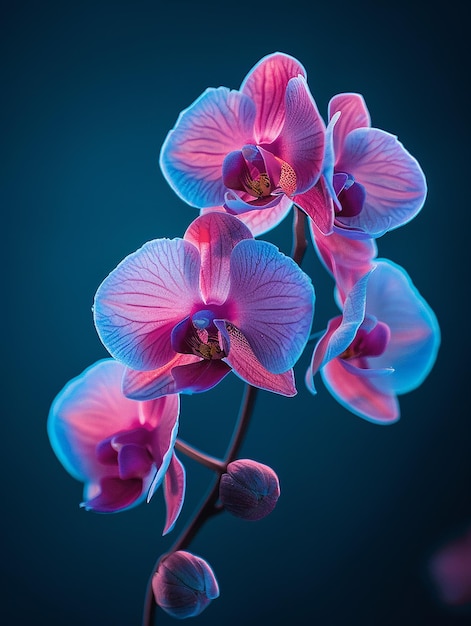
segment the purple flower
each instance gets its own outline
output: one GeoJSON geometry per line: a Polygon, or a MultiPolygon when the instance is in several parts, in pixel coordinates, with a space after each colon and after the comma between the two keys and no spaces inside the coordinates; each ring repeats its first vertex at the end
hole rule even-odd
{"type": "MultiPolygon", "coordinates": [[[[176,193],[187,203],[201,209],[223,207],[231,213],[242,215],[253,211],[258,214],[248,220],[256,235],[273,228],[289,211],[293,200],[309,213],[309,206],[304,207],[303,196],[319,179],[324,154],[325,126],[307,85],[305,69],[296,59],[288,55],[277,52],[262,58],[248,73],[238,91],[223,87],[207,89],[192,105],[180,113],[174,129],[170,131],[161,149],[160,164],[163,174],[176,193]]],[[[326,214],[326,206],[315,206],[316,210],[326,214]]]]}
{"type": "Polygon", "coordinates": [[[428,374],[434,364],[440,341],[440,332],[435,315],[402,268],[390,261],[382,259],[375,262],[374,268],[359,280],[344,299],[340,296],[343,314],[330,320],[326,332],[315,347],[310,367],[306,375],[306,383],[310,392],[315,393],[313,377],[319,370],[326,386],[335,398],[350,411],[370,421],[380,423],[390,423],[399,419],[398,395],[408,392],[419,386],[428,374]]]}
{"type": "Polygon", "coordinates": [[[185,488],[185,470],[173,452],[178,427],[179,395],[174,395],[147,402],[136,402],[125,397],[120,389],[124,367],[112,359],[105,359],[95,363],[78,376],[67,383],[53,401],[49,414],[47,427],[51,445],[60,462],[73,477],[84,483],[84,501],[81,506],[88,510],[104,513],[118,512],[134,506],[151,497],[157,487],[163,482],[167,511],[164,535],[171,530],[180,512],[183,501],[185,488]]]}
{"type": "Polygon", "coordinates": [[[465,531],[443,543],[432,555],[429,562],[429,575],[440,600],[445,604],[451,606],[458,606],[471,605],[471,527],[467,527],[465,531]]]}
{"type": "Polygon", "coordinates": [[[394,135],[370,126],[370,116],[362,96],[353,92],[335,95],[329,103],[329,122],[326,133],[326,148],[322,175],[312,194],[317,193],[319,202],[324,199],[331,207],[335,230],[347,236],[355,238],[378,237],[391,230],[407,223],[419,212],[425,202],[426,192],[426,183],[424,175],[416,159],[410,155],[394,135]]]}
{"type": "Polygon", "coordinates": [[[187,551],[179,550],[162,558],[152,580],[152,587],[156,604],[171,616],[178,619],[182,619],[199,615],[208,605],[211,601],[219,596],[219,589],[217,581],[211,568],[205,560],[187,551]]]}
{"type": "Polygon", "coordinates": [[[217,212],[200,216],[188,228],[183,239],[160,239],[149,242],[121,262],[103,282],[96,293],[94,311],[95,324],[102,342],[112,355],[128,367],[123,382],[124,394],[135,399],[144,400],[170,393],[204,391],[213,387],[233,369],[238,376],[252,385],[288,396],[295,395],[293,367],[305,347],[310,332],[314,303],[314,291],[310,280],[290,258],[285,256],[270,243],[254,240],[248,228],[237,217],[217,212]]]}
{"type": "Polygon", "coordinates": [[[249,459],[240,459],[228,464],[226,473],[221,476],[219,488],[219,495],[221,502],[226,510],[237,517],[248,520],[254,521],[262,519],[272,512],[280,495],[280,488],[277,474],[268,466],[249,459]]]}

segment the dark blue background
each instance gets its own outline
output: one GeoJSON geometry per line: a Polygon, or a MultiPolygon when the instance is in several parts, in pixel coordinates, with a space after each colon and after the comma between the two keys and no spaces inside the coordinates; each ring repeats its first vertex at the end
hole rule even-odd
{"type": "MultiPolygon", "coordinates": [[[[470,623],[470,613],[446,610],[436,598],[427,577],[427,559],[442,540],[471,521],[469,391],[469,321],[464,296],[469,291],[468,194],[469,97],[465,16],[452,1],[435,10],[430,5],[314,3],[289,0],[284,3],[124,2],[4,2],[0,46],[2,65],[1,132],[2,280],[2,523],[2,625],[139,625],[146,581],[156,557],[167,549],[203,495],[211,478],[210,472],[187,460],[188,497],[173,536],[161,538],[165,507],[159,492],[149,505],[108,517],[79,510],[83,487],[66,473],[50,449],[45,426],[50,403],[66,382],[106,353],[92,323],[91,306],[96,287],[123,257],[154,237],[179,237],[197,213],[174,196],[157,167],[160,146],[179,114],[208,86],[238,88],[247,71],[264,55],[277,50],[295,55],[306,67],[311,89],[324,117],[329,97],[344,90],[363,93],[375,125],[397,135],[426,171],[429,188],[426,204],[416,220],[379,240],[380,254],[404,266],[439,318],[443,341],[435,368],[420,389],[401,397],[402,419],[389,428],[370,424],[340,408],[318,381],[319,394],[312,398],[302,384],[308,353],[296,369],[299,393],[293,400],[262,392],[241,454],[271,465],[279,474],[283,493],[273,514],[256,524],[223,515],[208,522],[190,547],[213,564],[222,594],[195,622],[202,625],[279,624],[334,626],[459,626],[470,623]]],[[[215,455],[224,453],[243,385],[233,375],[212,392],[182,399],[181,435],[215,455]]],[[[317,291],[316,328],[321,329],[336,310],[332,300],[332,283],[310,249],[303,266],[313,278],[317,291]]],[[[291,225],[288,219],[267,237],[289,253],[291,225]]],[[[176,623],[159,610],[157,624],[176,623]]]]}

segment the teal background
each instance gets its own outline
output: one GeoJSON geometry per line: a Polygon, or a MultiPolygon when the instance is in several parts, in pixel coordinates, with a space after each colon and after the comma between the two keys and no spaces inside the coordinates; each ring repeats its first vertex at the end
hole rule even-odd
{"type": "MultiPolygon", "coordinates": [[[[168,548],[204,494],[212,477],[209,471],[186,459],[189,494],[173,535],[163,538],[164,506],[161,492],[147,505],[110,517],[79,510],[83,487],[66,473],[49,447],[45,426],[50,404],[67,381],[107,354],[93,327],[91,307],[96,287],[121,259],[151,238],[180,236],[197,213],[174,196],[157,167],[160,146],[178,116],[206,87],[223,85],[237,89],[248,70],[265,54],[279,50],[296,56],[307,68],[309,84],[324,118],[330,96],[343,91],[359,91],[366,99],[374,125],[395,134],[421,163],[430,187],[424,209],[412,222],[378,240],[380,254],[404,266],[438,316],[443,341],[435,367],[420,389],[400,397],[402,420],[389,428],[370,424],[340,408],[319,382],[316,398],[304,389],[303,376],[310,357],[307,351],[295,369],[299,393],[293,400],[261,392],[241,454],[272,466],[279,475],[282,494],[274,513],[255,524],[224,515],[207,522],[190,547],[210,562],[217,575],[222,595],[194,622],[201,625],[460,626],[471,623],[470,611],[446,609],[437,599],[427,575],[427,562],[435,547],[471,522],[469,387],[468,240],[469,52],[464,8],[454,0],[433,11],[429,3],[312,3],[295,0],[286,3],[130,2],[4,2],[1,19],[1,130],[0,199],[2,211],[2,478],[2,596],[0,622],[10,625],[139,625],[147,579],[156,558],[168,548]]],[[[181,436],[215,455],[223,455],[238,408],[242,384],[232,375],[210,393],[182,399],[181,436]]],[[[335,310],[331,281],[309,248],[303,267],[313,278],[317,295],[315,328],[321,330],[335,310]]],[[[291,225],[289,218],[266,237],[289,253],[291,225]]],[[[176,623],[159,610],[156,624],[176,623]]]]}

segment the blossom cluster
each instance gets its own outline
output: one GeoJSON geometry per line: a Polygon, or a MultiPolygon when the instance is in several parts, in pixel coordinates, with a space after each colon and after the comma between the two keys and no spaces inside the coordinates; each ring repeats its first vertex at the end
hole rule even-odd
{"type": "MultiPolygon", "coordinates": [[[[161,147],[159,164],[165,179],[181,200],[199,212],[180,239],[156,238],[124,258],[98,286],[93,305],[93,318],[98,336],[110,355],[67,383],[52,403],[47,427],[53,449],[68,472],[84,484],[84,509],[105,513],[122,511],[150,499],[160,485],[168,508],[163,533],[172,531],[184,503],[186,469],[176,454],[181,394],[206,393],[231,373],[255,388],[289,397],[298,393],[294,367],[307,348],[313,353],[302,383],[314,395],[316,373],[334,397],[350,412],[377,424],[390,424],[400,419],[399,396],[418,387],[432,369],[440,343],[439,325],[432,310],[416,288],[406,271],[392,260],[378,257],[378,239],[389,231],[404,226],[417,215],[425,203],[427,187],[421,167],[396,136],[372,126],[366,103],[359,93],[342,93],[331,97],[325,122],[311,93],[305,68],[292,55],[277,52],[264,57],[248,72],[239,89],[209,88],[180,114],[161,147]],[[308,223],[310,239],[322,267],[331,275],[339,314],[325,323],[325,331],[313,334],[315,292],[311,277],[302,270],[299,263],[262,238],[291,213],[308,223]]],[[[220,592],[214,574],[205,560],[179,549],[162,559],[151,580],[155,602],[176,618],[195,616],[220,592]]],[[[256,461],[228,459],[220,471],[219,506],[243,519],[258,520],[271,512],[280,494],[278,478],[271,468],[256,461]]]]}

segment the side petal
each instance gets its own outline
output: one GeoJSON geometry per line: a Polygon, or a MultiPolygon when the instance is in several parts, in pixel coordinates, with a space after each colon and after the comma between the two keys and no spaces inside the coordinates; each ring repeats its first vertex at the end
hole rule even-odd
{"type": "Polygon", "coordinates": [[[321,177],[317,183],[307,191],[302,194],[294,196],[293,202],[305,212],[322,234],[329,235],[333,232],[334,216],[334,211],[333,202],[331,196],[327,190],[324,177],[321,177]]]}
{"type": "Polygon", "coordinates": [[[78,376],[67,383],[55,398],[51,406],[47,423],[47,429],[51,445],[57,457],[67,471],[76,479],[85,482],[98,482],[105,472],[111,472],[110,468],[99,463],[96,456],[96,447],[98,443],[120,431],[139,427],[138,404],[124,397],[121,391],[121,380],[124,367],[112,359],[104,359],[95,363],[78,376]]]}
{"type": "Polygon", "coordinates": [[[341,113],[339,121],[336,123],[333,134],[334,140],[334,151],[336,155],[340,156],[347,135],[354,129],[358,128],[371,127],[371,122],[370,115],[362,95],[357,93],[342,93],[334,96],[330,101],[328,107],[328,119],[331,120],[337,112],[341,113]]]}
{"type": "Polygon", "coordinates": [[[122,511],[138,505],[144,500],[143,483],[142,479],[134,478],[126,480],[122,480],[114,477],[104,477],[100,482],[100,492],[94,497],[81,503],[81,507],[99,513],[112,513],[122,511]]]}
{"type": "Polygon", "coordinates": [[[273,244],[256,240],[244,240],[235,246],[231,259],[231,286],[228,300],[236,303],[237,311],[235,319],[231,320],[241,331],[248,341],[256,357],[264,367],[273,373],[278,374],[288,371],[294,365],[302,353],[309,337],[314,309],[314,289],[310,279],[291,258],[284,256],[273,244]]]}
{"type": "Polygon", "coordinates": [[[189,314],[194,304],[201,302],[199,287],[200,258],[197,249],[187,241],[159,239],[147,243],[141,248],[127,257],[110,273],[97,290],[94,306],[94,320],[99,337],[111,355],[133,369],[148,370],[160,368],[175,357],[170,340],[170,333],[175,324],[189,314]]]}
{"type": "Polygon", "coordinates": [[[320,175],[324,157],[325,135],[326,128],[305,79],[300,76],[289,81],[286,91],[286,113],[285,122],[279,136],[270,146],[270,151],[290,165],[296,176],[296,194],[302,194],[316,183],[320,175]]]}
{"type": "Polygon", "coordinates": [[[336,166],[339,171],[347,172],[365,187],[366,195],[362,211],[356,216],[348,218],[337,216],[337,220],[348,227],[359,228],[372,236],[377,236],[407,223],[418,213],[424,204],[427,191],[425,177],[416,159],[410,155],[395,136],[376,128],[359,128],[349,133],[345,140],[341,156],[336,166]]]}
{"type": "Polygon", "coordinates": [[[200,289],[205,303],[222,304],[226,299],[229,289],[229,279],[230,257],[233,249],[238,242],[244,239],[253,239],[252,234],[247,226],[237,218],[226,213],[211,212],[199,217],[191,223],[183,238],[192,243],[199,251],[201,259],[200,282],[200,289]]]}
{"type": "Polygon", "coordinates": [[[390,376],[392,387],[397,394],[405,393],[418,387],[427,376],[435,363],[440,343],[440,331],[437,319],[433,311],[414,285],[406,271],[398,265],[386,259],[379,259],[367,289],[367,312],[388,325],[391,335],[387,348],[382,355],[368,359],[369,367],[379,369],[389,367],[394,368],[394,373],[390,376]]]}
{"type": "Polygon", "coordinates": [[[175,380],[176,388],[180,393],[200,393],[208,390],[212,388],[222,380],[232,369],[222,360],[208,360],[202,359],[197,362],[182,366],[178,366],[173,369],[172,374],[175,380]]]}
{"type": "Polygon", "coordinates": [[[240,91],[250,97],[256,107],[256,115],[254,127],[255,144],[270,143],[278,136],[284,123],[285,111],[285,91],[289,80],[300,75],[306,78],[306,71],[299,61],[287,54],[276,52],[263,57],[248,73],[241,85],[240,91]]]}
{"type": "Polygon", "coordinates": [[[125,368],[122,383],[122,389],[125,396],[134,400],[146,401],[170,394],[178,393],[176,383],[172,375],[172,369],[177,366],[185,365],[199,361],[201,357],[191,354],[175,354],[174,358],[161,368],[155,370],[143,371],[133,370],[129,368],[125,368]]]}
{"type": "Polygon", "coordinates": [[[347,294],[361,277],[372,269],[374,260],[378,251],[376,241],[372,238],[360,240],[348,238],[336,232],[331,233],[327,236],[318,230],[314,224],[310,223],[310,229],[313,243],[318,257],[325,267],[335,280],[340,293],[340,297],[343,303],[347,294]]]}
{"type": "Polygon", "coordinates": [[[162,535],[165,535],[173,530],[175,524],[181,511],[184,501],[186,485],[186,473],[183,465],[174,453],[164,479],[163,488],[166,507],[166,521],[162,535]]]}
{"type": "MultiPolygon", "coordinates": [[[[237,218],[245,224],[250,230],[254,237],[262,235],[276,227],[288,214],[292,207],[292,200],[283,194],[276,206],[268,208],[263,208],[242,213],[237,215],[237,218]]],[[[223,206],[220,207],[213,207],[201,210],[201,214],[205,214],[212,211],[225,212],[227,211],[223,206]]]]}
{"type": "MultiPolygon", "coordinates": [[[[400,416],[398,401],[394,393],[379,390],[371,381],[369,377],[362,375],[362,370],[358,370],[357,376],[344,367],[341,359],[333,359],[321,371],[321,376],[326,387],[336,400],[349,411],[369,421],[379,424],[390,424],[396,422],[400,416]]],[[[390,379],[392,375],[385,377],[390,379]]]]}
{"type": "Polygon", "coordinates": [[[225,335],[228,346],[228,357],[224,359],[233,369],[234,373],[240,378],[252,386],[292,398],[297,392],[295,385],[294,374],[292,369],[282,373],[275,374],[267,370],[261,365],[243,334],[233,325],[222,320],[215,320],[215,323],[221,332],[225,335]]]}
{"type": "Polygon", "coordinates": [[[161,148],[159,163],[164,177],[178,196],[187,203],[198,208],[223,204],[225,188],[222,179],[222,165],[226,155],[248,143],[253,143],[253,126],[255,118],[255,105],[249,97],[236,91],[231,91],[224,87],[207,89],[192,105],[180,113],[175,126],[168,134],[161,148]]]}
{"type": "Polygon", "coordinates": [[[156,415],[159,421],[157,426],[152,432],[152,438],[150,446],[153,459],[157,470],[148,489],[147,496],[148,503],[152,496],[163,480],[171,461],[179,426],[179,410],[180,404],[178,395],[172,395],[145,403],[141,403],[146,421],[152,421],[156,415]]]}

